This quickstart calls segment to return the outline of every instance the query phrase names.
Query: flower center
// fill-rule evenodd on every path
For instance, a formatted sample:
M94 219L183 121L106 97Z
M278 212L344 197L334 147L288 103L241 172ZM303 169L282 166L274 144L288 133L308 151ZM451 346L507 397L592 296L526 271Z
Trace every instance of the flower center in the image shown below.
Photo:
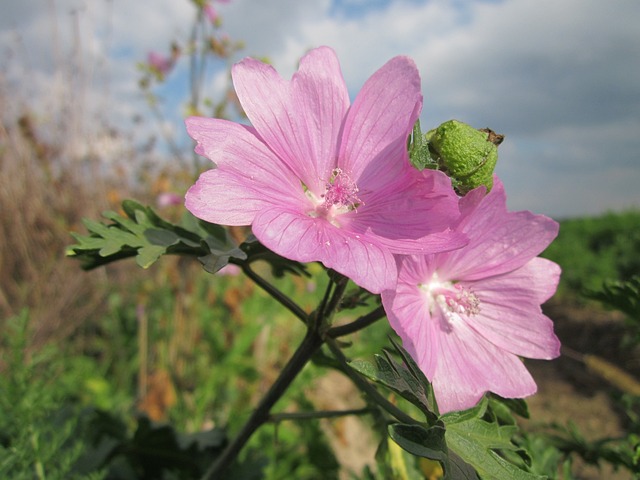
M356 210L363 203L358 196L358 188L355 182L352 181L347 173L343 172L339 167L332 170L331 176L325 185L326 191L318 198L307 190L307 195L311 198L315 205L315 209L308 213L311 217L323 217L336 224L335 219L338 215Z
M431 313L434 313L435 308L439 308L445 317L449 322L453 322L463 315L471 317L480 313L480 299L470 288L466 287L459 283L455 283L451 281L439 281L437 273L434 273L431 280L427 283L418 285L428 296L428 301Z
M326 185L326 191L323 195L325 208L329 208L333 206L344 209L348 211L354 210L362 203L357 194L359 190L356 184L350 178L350 177L339 168L335 168L329 180Z

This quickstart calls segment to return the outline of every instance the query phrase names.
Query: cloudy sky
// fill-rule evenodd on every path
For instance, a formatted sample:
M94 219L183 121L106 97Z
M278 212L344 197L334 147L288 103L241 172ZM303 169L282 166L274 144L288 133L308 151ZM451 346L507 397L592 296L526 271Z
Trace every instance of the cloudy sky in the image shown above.
M421 71L425 101L421 121L429 129L453 117L479 128L488 127L505 135L497 171L505 183L511 209L526 209L560 218L640 206L640 3L636 0L478 0L236 0L213 3L223 20L223 29L232 39L243 40L246 46L241 55L266 56L285 77L291 75L301 54L314 46L329 45L337 51L349 89L354 96L366 78L395 54L410 55ZM133 117L149 115L140 95L136 65L151 50L166 52L171 39L186 40L195 11L190 0L27 0L19 2L3 0L0 21L1 72L5 89L21 89L16 98L41 99L43 105L60 91L71 89L95 115L126 128ZM186 65L178 65L163 95L173 110L169 117L177 118L185 92L179 88L186 75ZM227 77L223 70L209 78L213 95L220 91ZM179 144L190 147L178 121L166 126L173 131ZM60 73L62 64L76 73L66 77Z

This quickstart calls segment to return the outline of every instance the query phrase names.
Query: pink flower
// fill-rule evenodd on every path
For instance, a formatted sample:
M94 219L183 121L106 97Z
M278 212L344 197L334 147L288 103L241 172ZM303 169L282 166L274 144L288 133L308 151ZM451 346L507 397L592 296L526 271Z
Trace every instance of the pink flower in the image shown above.
M177 193L169 192L163 192L158 195L156 199L156 203L159 208L163 208L177 205L181 205L183 202L183 197Z
M447 177L438 172L419 172L409 165L406 141L421 108L420 78L414 63L406 57L393 58L367 81L352 106L335 52L326 46L311 51L301 59L299 69L290 81L282 79L271 66L248 57L233 67L232 77L239 100L253 126L246 126L221 119L187 118L187 131L197 141L196 152L215 161L217 168L204 172L187 193L185 206L196 216L211 222L229 225L251 225L255 235L266 247L287 258L302 262L318 261L350 278L360 286L376 293L395 286L398 273L393 253L430 253L459 247L467 242L465 236L449 231L458 216L457 200Z
M211 22L209 23L215 24L219 17L218 13L217 12L213 6L209 3L207 3L204 7L203 9L204 13L209 21Z
M165 75L170 72L173 67L174 63L172 59L164 56L154 51L148 53L148 57L147 60L149 65L161 75Z
M441 413L469 408L476 404L485 392L492 391L506 398L520 398L536 393L536 384L518 356L550 360L559 355L560 344L553 331L552 321L542 313L540 306L555 292L560 274L559 265L536 256L557 236L558 226L556 222L544 216L524 211L507 212L504 188L495 176L496 184L486 197L484 187L477 188L460 200L463 217L459 229L469 237L470 243L461 249L441 254L405 257L400 263L397 290L382 293L382 301L390 322L415 360L432 384Z
M241 272L241 268L238 266L234 264L229 263L216 272L217 275L224 276L238 276Z

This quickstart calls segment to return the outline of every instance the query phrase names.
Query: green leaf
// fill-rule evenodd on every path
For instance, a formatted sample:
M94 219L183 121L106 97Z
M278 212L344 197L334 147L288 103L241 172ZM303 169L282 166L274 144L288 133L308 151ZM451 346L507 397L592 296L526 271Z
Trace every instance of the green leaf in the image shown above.
M103 223L87 219L83 221L89 233L88 235L72 234L77 243L67 248L67 255L81 260L85 269L91 269L118 260L135 256L137 264L144 268L148 268L164 254L178 254L207 259L204 266L210 271L216 271L228 263L232 258L244 261L247 257L223 227L196 221L191 222L192 229L173 224L161 218L150 208L131 200L124 200L122 207L126 217L109 210L102 215L112 223Z
M445 430L443 424L427 427L420 425L398 424L393 424L388 427L389 436L402 448L413 455L427 458L438 461L447 475L450 469L447 447L445 440Z
M413 166L419 170L428 169L438 169L438 165L435 159L433 159L431 154L426 136L421 131L419 119L414 125L410 143L408 148L410 160Z
M379 355L375 355L376 364L374 365L369 362L357 360L350 362L350 366L363 375L375 382L383 385L397 393L410 402L418 407L425 415L429 419L430 423L434 423L437 417L430 409L424 387L412 377L410 372L407 368L397 364L391 359Z
M145 238L153 245L164 246L166 247L177 244L180 240L180 236L174 232L169 230L165 230L154 228L149 228L144 231Z
M258 258L270 264L274 276L280 277L287 273L309 276L305 265L282 257L272 252L255 239L252 235L239 246L230 234L227 228L198 219L189 213L185 213L180 225L173 224L158 216L150 207L146 207L132 200L125 200L122 205L125 216L110 210L102 214L111 223L103 223L87 219L83 221L89 233L85 235L70 233L77 243L68 247L66 255L80 260L84 269L92 269L122 259L135 257L137 265L147 269L162 256L167 254L189 256L199 259L206 271L214 273L229 263L250 262Z
M529 412L527 404L523 399L509 399L503 398L495 394L491 394L488 396L489 404L489 410L492 416L492 418L502 424L516 425L516 421L514 414L527 419L529 418Z
M632 276L628 281L604 281L601 291L589 290L585 291L585 296L602 302L609 307L623 312L628 316L630 320L640 323L640 275Z
M392 340L392 344L404 362L398 362L386 350L383 355L374 355L375 365L365 361L353 361L349 364L356 370L371 380L384 386L397 393L420 409L424 414L429 424L434 425L437 420L437 409L432 396L432 390L428 381L408 353L397 343Z
M498 480L540 480L546 477L533 474L523 470L516 465L508 461L499 454L500 450L511 451L520 449L510 441L519 428L513 425L500 425L496 422L490 423L482 418L488 405L486 397L480 404L472 409L461 412L452 412L441 417L446 427L445 439L449 449L459 455L461 459L475 468L482 477Z

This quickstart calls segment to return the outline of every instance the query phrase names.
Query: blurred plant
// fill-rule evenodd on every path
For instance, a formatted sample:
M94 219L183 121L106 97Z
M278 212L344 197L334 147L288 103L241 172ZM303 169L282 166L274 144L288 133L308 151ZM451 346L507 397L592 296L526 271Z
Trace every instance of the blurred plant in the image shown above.
M70 374L64 370L63 357L51 347L41 349L36 353L28 351L29 329L29 313L24 311L18 316L10 318L5 322L2 350L8 352L3 370L11 375L4 375L0 391L0 478L15 479L77 479L97 479L105 477L97 470L85 476L77 473L73 467L83 453L83 427L79 419L79 410L69 398L72 391L66 382L59 383L62 378Z
M640 275L634 275L625 281L615 280L605 281L601 290L588 290L584 293L588 298L599 301L604 304L607 308L620 311L625 314L627 324L630 338L628 338L626 343L636 347L640 346Z
M584 292L599 290L604 280L627 281L640 270L640 213L637 209L619 212L611 212L599 216L575 219L567 219L560 222L560 232L557 239L541 255L555 261L562 260L563 273L556 298L565 301L579 301L583 303L591 297Z
M228 111L229 107L233 107L239 112L239 107L233 90L228 86L220 99L216 99L206 94L206 83L210 82L212 73L228 70L229 62L233 55L245 47L241 41L235 41L222 31L223 21L212 0L190 0L196 10L189 38L181 41L175 40L170 45L170 53L166 55L153 51L149 53L146 62L141 62L137 65L142 73L139 84L155 117L161 126L160 131L170 150L173 157L185 167L184 153L170 133L163 127L167 117L163 109L161 96L158 92L162 84L166 82L170 73L177 68L181 59L185 59L188 65L188 75L186 88L189 92L189 99L185 109L185 116L208 114L220 118L224 118L233 113ZM197 158L194 154L193 158L194 168L193 174L197 174L201 168ZM221 3L229 3L224 0L216 0Z
M605 437L588 440L584 437L577 426L571 422L565 425L557 421L547 426L540 426L532 432L520 437L517 443L530 451L534 460L532 466L535 473L546 475L553 479L575 480L571 468L577 457L586 463L600 467L605 463L616 470L625 469L637 478L640 471L640 382L619 367L596 355L577 353L564 346L563 353L568 356L583 363L590 373L603 379L615 388L613 397L625 429L625 434L615 438ZM623 339L624 344L619 347L628 349L640 347L640 337L637 332L640 325L640 277L634 275L629 281L605 281L601 290L593 290L586 292L588 298L600 301L608 308L618 310L627 315L627 325L632 335Z
M102 308L105 298L95 287L122 268L99 272L80 278L62 259L69 228L74 229L90 210L105 208L112 186L108 179L97 179L88 185L81 172L59 147L44 140L40 129L46 130L49 126L37 124L35 114L24 113L11 124L0 124L0 169L2 180L0 191L0 234L3 244L0 254L0 319L18 315L22 308L29 308L31 318L32 342L41 345L54 338L63 338L74 332L89 317Z

